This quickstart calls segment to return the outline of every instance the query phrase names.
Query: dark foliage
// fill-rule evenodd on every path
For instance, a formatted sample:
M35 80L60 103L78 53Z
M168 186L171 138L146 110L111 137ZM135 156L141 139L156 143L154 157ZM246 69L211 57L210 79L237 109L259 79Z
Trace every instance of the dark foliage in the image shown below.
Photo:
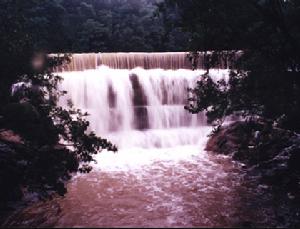
M244 163L247 174L266 187L266 193L273 195L276 212L276 226L291 227L299 227L299 205L300 201L299 186L299 166L300 98L300 63L299 44L300 28L298 22L300 18L300 2L296 0L230 0L226 1L208 0L165 0L161 7L171 8L177 11L179 22L178 26L191 35L189 46L192 51L191 59L197 62L197 51L205 51L213 50L213 55L223 53L223 50L242 50L242 56L232 62L229 81L216 81L210 75L209 70L213 64L213 58L208 57L207 72L190 91L189 104L185 107L190 113L206 112L209 122L216 125L207 144L207 150L222 154L231 155L233 159ZM236 115L245 118L245 122L236 122L224 127L222 125L226 117Z
M291 0L240 1L234 0L225 1L203 0L190 0L184 1L166 0L161 7L173 7L178 13L180 20L179 26L191 34L190 45L191 50L198 51L217 50L243 50L243 55L235 62L228 82L215 82L210 78L209 73L198 82L196 88L191 89L190 105L185 108L193 113L206 111L210 121L217 120L220 124L227 115L238 114L246 116L259 116L273 121L281 127L300 132L300 123L298 118L300 114L300 78L299 67L300 63L299 44L300 29L299 25L300 9L299 1Z
M57 86L62 78L52 73L53 67L58 66L69 59L69 55L63 55L59 57L48 57L47 52L54 50L59 50L63 51L64 43L63 31L65 11L60 1L30 0L23 1L15 0L2 0L0 4L0 48L1 52L0 69L0 133L10 130L22 138L22 142L12 143L0 139L0 171L1 195L0 208L4 207L6 202L17 200L27 191L38 192L42 197L55 192L62 195L66 192L65 187L65 181L69 179L72 172L89 172L91 169L90 162L94 161L93 156L104 149L116 151L116 147L108 141L97 136L92 132L88 131L89 123L86 119L87 114L73 107L70 101L68 109L57 106L58 98L68 92L58 90Z

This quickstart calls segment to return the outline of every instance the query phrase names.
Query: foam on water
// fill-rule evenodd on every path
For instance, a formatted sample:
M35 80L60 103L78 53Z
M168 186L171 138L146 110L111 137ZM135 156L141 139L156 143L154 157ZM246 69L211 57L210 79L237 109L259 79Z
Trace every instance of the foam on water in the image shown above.
M205 118L203 114L195 115L191 115L182 108L187 102L187 89L194 85L204 72L203 70L192 71L183 69L174 71L158 69L146 70L138 68L131 70L125 70L111 69L103 66L98 69L79 72L68 72L60 73L64 80L61 85L62 89L68 91L68 95L61 100L61 105L66 105L68 99L71 99L76 107L80 108L90 114L91 129L100 135L105 135L112 132L151 129L167 129L183 127L195 127L205 125ZM214 80L228 79L228 70L212 70L211 74Z
M226 227L239 226L244 222L257 222L256 226L269 225L265 220L274 213L262 201L255 187L245 180L239 164L233 163L229 157L214 155L203 150L212 127L207 126L204 114L193 115L184 110L184 106L187 102L187 88L192 87L205 71L201 70L193 71L184 69L174 70L153 69L145 70L140 68L130 69L117 69L101 66L96 69L81 71L71 71L59 73L64 79L60 87L69 93L59 102L64 107L70 98L76 107L88 112L91 129L99 135L108 139L118 146L119 151L115 153L104 151L97 155L97 162L92 173L74 177L68 185L68 194L63 198L57 198L46 203L39 203L25 210L19 215L15 217L11 225L24 227L28 226L67 227L189 227L199 226L206 227ZM210 70L214 80L228 79L228 70ZM111 65L127 65L124 57L113 56ZM86 70L86 65L80 56L76 63ZM128 65L135 63L136 57L140 62L140 56L135 56ZM92 69L94 55L88 56ZM156 57L150 61L152 65L156 65ZM172 57L168 56L165 60L168 64ZM162 62L164 56L158 56ZM74 66L70 70L80 68Z

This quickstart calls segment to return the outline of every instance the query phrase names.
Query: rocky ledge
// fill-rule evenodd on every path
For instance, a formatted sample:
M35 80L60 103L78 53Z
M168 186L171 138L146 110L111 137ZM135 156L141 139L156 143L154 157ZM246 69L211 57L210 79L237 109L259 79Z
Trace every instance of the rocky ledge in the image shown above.
M244 168L247 170L247 174L258 181L260 185L266 187L267 192L272 193L273 197L273 204L278 214L279 221L281 221L281 225L296 227L300 226L300 137L298 134L285 130L274 127L269 123L260 121L238 121L222 127L216 132L212 134L206 146L206 150L215 153L227 155L231 155L233 159L244 164Z

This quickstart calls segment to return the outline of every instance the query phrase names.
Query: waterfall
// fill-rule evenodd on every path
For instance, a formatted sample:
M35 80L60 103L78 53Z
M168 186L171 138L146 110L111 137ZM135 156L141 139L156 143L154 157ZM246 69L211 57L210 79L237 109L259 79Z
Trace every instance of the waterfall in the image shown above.
M96 69L100 66L107 66L113 69L134 69L139 67L145 69L161 69L170 70L187 69L191 70L194 66L198 69L205 69L205 58L210 56L212 59L212 52L198 52L196 60L193 65L189 59L190 53L186 52L172 52L152 53L134 52L132 53L93 53L73 54L69 62L59 67L55 68L55 71L59 72L72 71L82 71L90 69ZM214 55L214 68L221 69L226 69L234 66L230 66L242 55L242 51L224 51ZM50 54L50 56L57 56L57 54Z
M206 119L204 114L193 115L188 113L184 108L187 103L188 89L194 86L196 81L204 74L205 70L193 70L183 68L187 63L186 56L181 53L165 53L146 54L123 53L114 55L110 54L101 54L102 65L92 67L94 54L81 54L75 55L76 64L71 67L77 71L67 70L59 73L64 79L60 85L61 89L66 90L68 94L60 102L63 106L67 104L67 100L71 99L75 106L89 113L90 129L100 136L107 137L121 148L139 147L144 148L161 148L197 144L200 139L199 127L206 126ZM213 69L211 73L212 78L216 80L228 77L228 69ZM140 67L132 68L141 61L146 61L151 68L144 69ZM126 60L129 67L125 70Z
M185 68L177 54L173 56L169 54L158 53L145 55L151 63L149 67L133 65L132 54L115 54L102 54L109 59L103 58L101 64L95 61L94 54L78 54L73 60L73 66L58 73L64 79L60 85L61 89L65 90L69 93L59 101L62 106L66 106L68 98L72 100L75 106L89 113L90 128L100 136L105 137L118 146L118 153L103 151L95 157L96 163L92 172L88 174L78 174L68 184L68 192L64 198L55 198L25 211L15 221L17 226L38 225L34 227L46 227L50 225L57 227L151 227L229 227L236 226L238 222L265 222L266 219L275 218L269 208L271 201L265 198L265 192L260 192L256 185L252 185L252 180L247 180L240 165L232 162L230 157L207 152L203 149L212 127L207 125L204 114L193 115L184 110L188 95L187 88L192 87L205 71L200 69L195 71ZM210 71L213 80L228 79L228 69L214 69ZM128 65L124 64L127 58Z

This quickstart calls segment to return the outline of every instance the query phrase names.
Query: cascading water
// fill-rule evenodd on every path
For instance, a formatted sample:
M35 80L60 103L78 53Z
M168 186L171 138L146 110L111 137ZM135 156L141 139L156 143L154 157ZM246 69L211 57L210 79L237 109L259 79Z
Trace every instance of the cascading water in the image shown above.
M66 105L68 100L72 100L75 106L90 114L89 119L91 125L91 129L101 136L105 136L118 145L120 149L132 147L151 148L163 148L181 145L195 145L199 140L199 132L193 130L206 126L205 116L203 114L197 115L192 115L183 109L187 99L187 89L193 86L195 82L205 71L200 70L196 71L184 70L166 70L158 69L146 70L139 68L131 70L117 70L102 66L94 70L88 70L81 72L67 72L61 73L63 80L61 88L69 92L60 103ZM215 79L227 78L228 74L228 70L213 70L211 73Z
M232 162L230 158L214 155L204 151L204 146L211 129L207 124L203 114L193 115L184 110L188 95L187 88L192 87L205 71L201 70L194 71L183 67L187 65L182 54L160 54L117 54L101 55L102 61L99 66L99 56L94 54L85 54L77 55L70 66L65 67L64 71L59 73L64 79L60 87L69 93L59 102L64 107L70 98L75 106L89 113L90 128L102 137L106 137L118 146L119 150L116 154L104 151L97 156L97 163L92 173L75 177L68 185L68 194L63 198L58 198L47 203L38 204L22 213L21 218L14 226L65 226L140 227L167 226L171 227L186 226L239 226L244 222L260 222L256 225L264 225L265 214L271 214L269 210L261 205L261 200L256 197L258 193L244 179L239 165ZM215 69L210 72L214 80L228 78L228 69ZM37 215L44 220L37 222L29 221ZM260 200L260 205L256 204Z

